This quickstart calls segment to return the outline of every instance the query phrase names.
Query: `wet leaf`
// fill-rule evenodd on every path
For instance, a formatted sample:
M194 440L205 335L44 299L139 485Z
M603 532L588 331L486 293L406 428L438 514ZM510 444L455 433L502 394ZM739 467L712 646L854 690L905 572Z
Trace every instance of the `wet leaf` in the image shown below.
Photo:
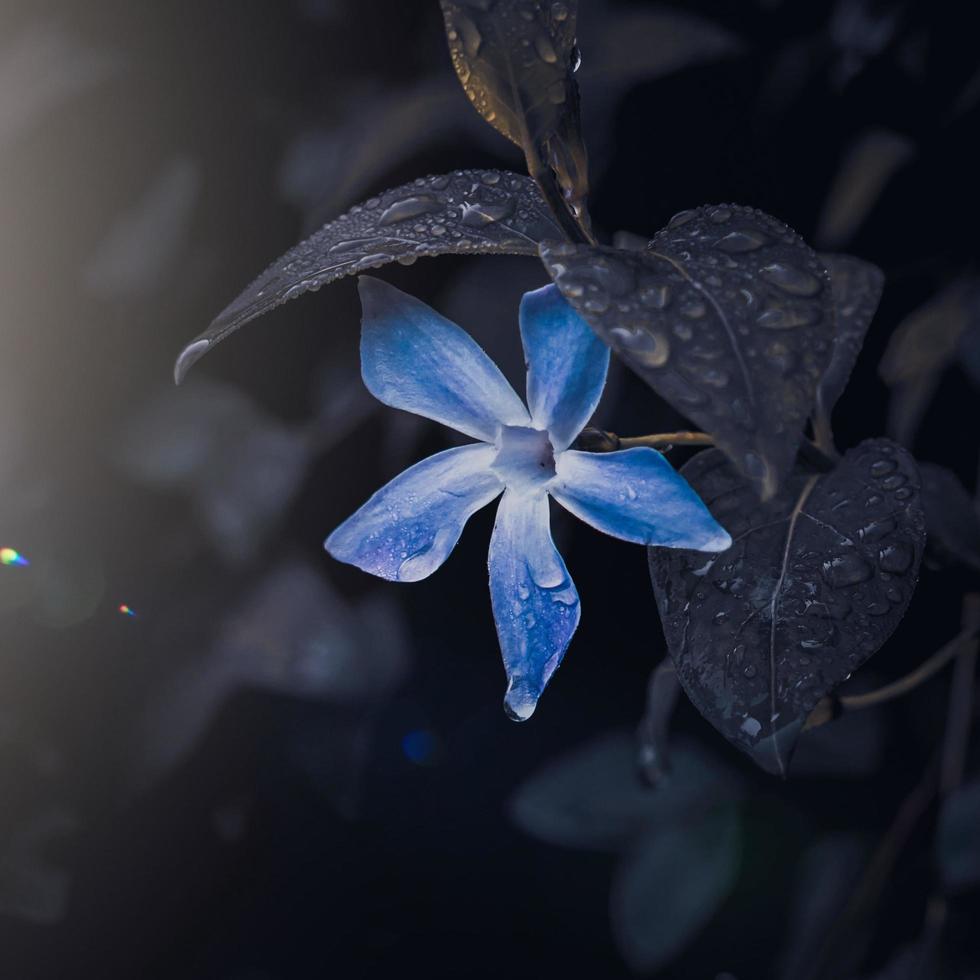
M534 182L528 178L500 171L471 170L420 179L386 192L351 209L277 260L213 321L209 328L182 351L174 370L178 383L201 356L244 324L286 302L336 279L395 261L413 261L416 257L460 253L534 254L540 241L562 237Z
M973 330L980 332L980 284L971 278L964 278L951 283L937 295L904 319L894 331L879 366L879 372L883 380L891 389L888 430L890 435L898 441L908 445L914 437L943 373L956 360L963 337Z
M575 42L578 1L536 2L529 0L440 0L453 65L469 100L486 121L525 152L529 173L536 177L548 166L556 173L564 196L576 214L582 213L587 192L586 151L581 135L578 88L574 76L578 59Z
M763 504L717 449L699 453L681 471L733 538L733 547L717 556L650 548L651 574L668 644L683 687L697 708L722 734L768 771L785 775L801 727L818 700L843 681L883 644L902 618L915 585L925 537L916 463L908 453L886 440L870 440L849 451L834 472L821 476L796 468L777 497Z
M817 412L829 419L835 405L845 389L864 342L865 336L878 305L884 285L884 274L877 266L849 255L821 254L820 257L830 272L835 321L835 330L830 364L819 384L817 394Z
M651 972L668 962L681 951L713 917L734 886L739 867L741 838L737 809L729 804L695 821L658 829L647 836L618 871L611 897L611 912L615 939L624 957L634 970Z
M678 214L643 252L556 243L542 244L541 257L563 294L625 362L674 407L711 434L738 467L768 498L791 466L814 401L817 384L830 362L833 321L829 275L817 255L783 224L753 209L723 205Z
M944 884L951 890L960 890L980 885L980 796L980 779L975 779L960 787L946 799L941 809L937 837L938 858Z
M615 733L596 740L562 758L532 776L517 792L510 806L513 821L526 832L539 839L567 847L615 851L644 833L683 821L721 801L738 796L738 783L735 775L694 744L681 739L672 749L671 771L655 789L643 782L636 768L634 741L626 734Z
M960 562L980 571L980 511L954 472L931 463L920 463L922 483L922 495L927 527L929 556L941 564Z

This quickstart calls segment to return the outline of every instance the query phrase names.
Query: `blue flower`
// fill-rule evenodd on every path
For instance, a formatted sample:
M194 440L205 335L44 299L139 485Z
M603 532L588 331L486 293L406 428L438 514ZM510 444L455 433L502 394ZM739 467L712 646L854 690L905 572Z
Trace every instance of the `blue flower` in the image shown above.
M552 285L524 295L520 308L520 326L527 367L527 407L481 348L463 330L420 301L379 280L361 276L359 287L363 310L361 346L362 376L367 387L382 403L441 422L480 441L432 455L397 476L329 536L325 546L332 556L388 580L411 582L427 577L447 559L470 516L502 494L489 549L490 593L508 684L504 707L514 720L527 720L567 648L580 619L579 596L550 533L549 496L594 528L633 543L717 552L729 548L731 540L683 478L652 448L640 448L595 455L569 448L595 410L605 384L610 352Z

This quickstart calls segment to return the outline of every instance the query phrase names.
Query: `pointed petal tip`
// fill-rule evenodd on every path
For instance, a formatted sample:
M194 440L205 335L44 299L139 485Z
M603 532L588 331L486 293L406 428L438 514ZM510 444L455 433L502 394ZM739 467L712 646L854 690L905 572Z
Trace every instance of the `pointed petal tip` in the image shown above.
M708 552L720 553L728 550L732 545L732 539L728 532L719 527L719 531L705 543L700 550Z
M174 383L179 386L183 381L191 367L206 353L211 346L211 341L206 338L199 338L186 346L181 352L174 365Z

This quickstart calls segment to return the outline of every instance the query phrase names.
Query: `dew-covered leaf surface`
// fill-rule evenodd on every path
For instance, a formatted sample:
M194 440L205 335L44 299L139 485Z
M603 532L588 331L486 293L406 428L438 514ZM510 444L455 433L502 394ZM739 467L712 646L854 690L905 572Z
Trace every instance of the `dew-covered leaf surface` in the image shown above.
M820 259L797 235L779 221L751 208L721 205L681 213L640 252L551 243L542 245L541 258L564 295L631 368L679 411L710 433L739 469L768 498L792 465L821 377L830 362L834 322L829 275Z
M797 466L775 498L763 504L717 449L697 454L681 471L735 541L731 549L716 556L654 548L649 549L651 573L667 641L682 685L696 707L724 735L769 772L785 775L802 724L819 699L843 681L882 645L902 619L915 585L925 539L918 470L912 457L896 444L872 439L849 451L834 471L821 477Z
M554 169L566 198L577 206L587 194L586 154L580 130L578 90L574 75L578 59L575 42L578 0L543 3L524 0L440 0L453 64L468 99L488 123L524 150L531 174L546 164Z
M845 389L864 342L865 336L878 305L884 285L884 274L877 266L852 256L840 254L821 254L820 258L830 271L835 323L833 345L830 363L819 384L817 395L817 410L828 417Z
M636 971L651 972L669 961L686 946L711 919L733 887L738 871L741 847L741 835L737 810L734 805L726 805L700 819L656 830L644 839L633 854L626 858L618 871L611 897L611 914L616 942L627 961Z
M928 557L941 565L959 561L980 571L980 510L958 478L951 470L931 463L921 463L922 495L928 535Z
M536 254L538 242L562 237L534 181L516 174L492 170L469 170L422 178L371 198L331 222L277 260L214 320L207 330L184 348L174 369L178 383L194 363L220 341L251 320L288 301L339 278L396 261L410 262L419 257L455 253Z
M736 775L695 744L680 738L672 747L671 768L659 786L652 787L642 781L637 770L633 740L625 733L610 734L568 754L536 773L519 788L510 805L512 819L522 830L543 841L568 847L599 850L618 850L640 835L676 823L681 823L715 804L738 796L739 786Z

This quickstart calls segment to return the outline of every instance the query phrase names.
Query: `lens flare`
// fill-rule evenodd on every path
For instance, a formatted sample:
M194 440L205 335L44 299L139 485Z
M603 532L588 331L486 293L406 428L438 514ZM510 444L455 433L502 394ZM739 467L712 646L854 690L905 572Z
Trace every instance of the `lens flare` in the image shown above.
M13 548L5 547L0 549L0 564L7 566L16 566L25 567L30 564L29 560Z
M118 612L122 615L132 618L136 618L136 612L129 605L125 604L118 605Z

